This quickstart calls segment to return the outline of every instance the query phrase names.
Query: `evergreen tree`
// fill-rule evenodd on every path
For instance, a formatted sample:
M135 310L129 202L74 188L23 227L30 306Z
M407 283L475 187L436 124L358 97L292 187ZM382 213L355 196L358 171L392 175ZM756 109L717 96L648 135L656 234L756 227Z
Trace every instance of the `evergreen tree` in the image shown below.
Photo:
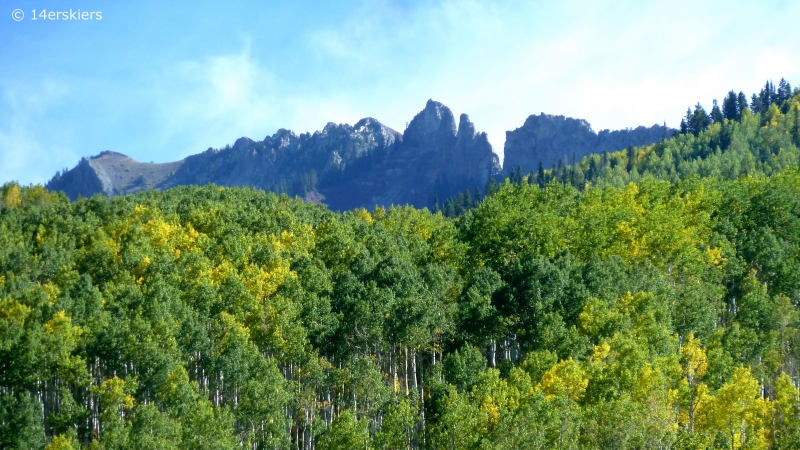
M737 97L737 120L741 120L743 114L744 114L745 110L749 110L748 105L746 97L744 93L740 91Z
M725 119L732 121L737 121L741 119L741 111L739 110L739 106L736 93L732 89L723 100L722 113Z
M626 171L629 173L632 173L634 169L636 150L633 146L629 146L626 151L627 161Z
M545 183L545 171L543 165L542 160L540 160L538 165L537 178L537 182L539 186L540 187L544 187Z
M698 102L695 107L695 111L691 113L689 121L688 126L689 131L696 136L698 136L702 132L706 130L711 123L711 119L703 107Z
M518 185L521 185L524 177L523 170L520 164L514 169L512 170L511 177L511 182Z
M692 116L691 109L687 108L685 117L681 120L680 127L680 134L689 134L691 131L691 126Z
M494 177L490 177L487 183L486 187L484 191L486 196L489 196L494 194L497 190L499 186L497 181Z
M713 100L713 105L710 116L712 123L722 123L724 118L724 117L719 107L716 99Z
M781 105L792 97L792 92L791 85L783 78L781 78L778 88L777 95L777 101L778 105Z

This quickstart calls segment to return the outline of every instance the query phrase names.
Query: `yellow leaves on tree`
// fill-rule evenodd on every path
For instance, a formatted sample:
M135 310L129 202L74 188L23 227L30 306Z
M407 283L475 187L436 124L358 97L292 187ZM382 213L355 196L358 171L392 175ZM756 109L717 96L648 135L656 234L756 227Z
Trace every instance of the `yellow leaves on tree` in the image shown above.
M362 208L355 208L357 209L353 210L353 215L361 220L362 220L367 223L370 224L374 223L374 220L372 216L366 209Z
M781 373L775 382L775 399L773 403L775 416L774 420L776 432L778 438L787 431L792 430L796 430L800 424L800 405L798 405L798 397L800 393L795 386L791 377L785 373Z
M176 258L180 256L181 252L192 248L197 240L199 233L189 224L185 226L169 223L162 219L158 218L146 222L140 229L149 237L154 248L161 249L166 249L172 252Z
M565 396L570 398L574 401L579 401L585 392L589 380L581 366L570 358L558 363L544 374L541 381L535 388L541 391L549 398L561 396Z
M79 356L72 354L78 345L84 332L82 328L72 324L72 320L64 311L60 311L43 326L44 337L43 342L45 348L44 357L46 362L55 366L56 373L66 382L75 382L87 379L88 375L84 359Z
M18 207L21 203L21 196L19 188L16 184L12 184L11 186L7 188L4 194L3 199L3 204L8 207L13 209Z
M476 384L472 391L473 401L480 411L481 419L478 423L479 432L484 433L489 431L499 423L501 411L515 411L518 407L520 394L514 387L509 385L507 381L500 378L500 372L496 369L489 369L480 375Z
M56 435L53 439L49 445L45 447L45 450L77 450L78 447L73 446L73 442L68 436L64 435Z
M289 261L285 260L280 260L274 264L272 268L268 269L260 266L248 265L243 272L243 280L248 289L254 296L257 299L263 300L275 293L291 273Z
M0 300L0 350L7 351L11 350L21 339L25 332L25 323L33 309L9 297Z
M53 318L44 325L43 329L46 335L55 342L59 343L63 351L69 352L77 346L78 340L84 331L78 326L73 326L71 318L62 310L57 313Z
M691 332L687 337L685 342L680 349L681 362L683 369L683 373L690 385L694 385L698 383L698 378L704 376L707 371L707 358L705 352L700 346L700 342Z
M741 367L735 370L731 380L722 387L706 402L699 404L697 412L697 423L698 429L707 430L720 430L725 431L730 439L732 448L767 448L771 441L770 430L770 419L773 406L769 400L761 397L761 388L757 380L751 376L750 369L746 367Z
M136 383L127 382L119 377L115 377L105 380L100 386L91 387L92 392L99 397L102 411L101 416L102 421L108 423L122 418L125 410L129 410L133 408L134 404L134 399L131 394L135 391Z

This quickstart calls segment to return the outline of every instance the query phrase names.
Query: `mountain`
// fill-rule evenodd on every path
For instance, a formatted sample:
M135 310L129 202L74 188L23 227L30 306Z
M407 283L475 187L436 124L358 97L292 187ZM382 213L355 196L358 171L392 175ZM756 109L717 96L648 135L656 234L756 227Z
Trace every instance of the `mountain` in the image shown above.
M568 164L572 162L573 157L578 160L592 153L612 152L631 146L637 146L659 142L676 134L677 130L658 125L648 127L640 126L636 128L612 131L605 129L596 134L586 120L541 113L540 115L532 115L528 117L522 127L506 132L506 140L504 150L504 172L507 174L521 166L525 173L538 170L540 161L547 170L561 161Z
M467 186L483 186L491 176L500 172L500 166L485 133L478 133L466 114L461 114L458 126L450 109L440 103L430 100L402 134L371 118L362 119L354 125L328 123L320 132L299 134L283 129L259 142L242 136L233 146L218 150L212 148L179 161L161 164L143 163L119 153L107 151L90 158L83 158L75 168L55 176L47 185L48 189L65 192L72 199L99 193L109 196L126 194L145 189L163 189L180 185L202 185L210 183L227 186L248 186L302 197L307 200L325 203L334 211L379 205L410 204L419 207L431 206L436 197L447 198Z
M418 207L433 207L435 199L444 200L466 190L484 187L490 178L501 173L501 168L485 133L477 131L467 115L462 113L457 123L451 109L430 99L423 110L416 115L402 134L371 118L363 118L354 125L328 123L320 132L296 134L284 128L258 142L244 136L223 149L210 149L179 161L159 164L140 162L120 153L105 151L96 156L82 159L75 168L55 176L45 185L50 190L63 191L72 199L99 193L108 196L122 195L148 189L163 189L183 185L247 186L301 197L307 201L327 204L333 211L380 205L409 204ZM528 117L523 126L507 133L504 172L508 174L519 166L526 172L536 171L540 160L547 169L560 160L567 162L574 156L579 159L591 153L619 150L631 145L658 142L676 132L658 125L595 133L586 120L541 114Z

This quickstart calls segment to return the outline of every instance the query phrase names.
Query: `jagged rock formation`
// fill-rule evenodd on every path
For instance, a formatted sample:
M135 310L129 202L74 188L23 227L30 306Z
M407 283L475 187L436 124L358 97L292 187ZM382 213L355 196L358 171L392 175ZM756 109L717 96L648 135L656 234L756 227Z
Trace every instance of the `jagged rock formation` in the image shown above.
M72 199L82 196L88 197L100 192L107 196L122 195L151 188L160 189L163 184L182 164L184 160L161 164L143 163L120 153L109 151L103 151L99 155L88 158L84 157L74 169L58 174L47 183L46 187L51 190L58 191L63 191Z
M523 126L513 131L507 131L504 149L504 172L507 174L521 166L525 173L537 170L540 161L547 170L561 161L567 164L572 162L573 157L578 160L592 153L596 153L617 151L628 147L659 142L672 136L677 130L655 125L648 128L642 126L632 129L610 131L605 129L596 134L586 120L543 114L529 116Z
M466 115L462 115L457 129L452 112L446 106L431 100L413 120L403 135L371 118L362 119L353 126L328 123L321 132L297 134L283 128L262 141L240 138L230 147L219 150L211 149L180 161L162 164L142 163L119 153L105 152L91 158L85 158L72 170L56 175L46 186L52 190L62 190L71 198L99 193L109 196L124 194L144 189L163 189L180 185L201 185L211 183L227 186L248 186L303 197L310 201L322 202L337 210L396 204L409 204L419 207L432 206L435 197L443 199L463 189L485 185L490 176L499 173L498 157L493 152L485 133L477 133Z
M429 100L424 110L412 120L403 135L402 144L377 163L374 171L365 172L329 192L333 195L342 195L344 191L363 193L356 203L385 205L392 204L406 204L432 206L435 196L442 200L466 188L484 187L490 176L500 173L499 159L493 151L485 133L476 133L473 125L466 114L462 114L457 129L453 114L448 108L440 103Z

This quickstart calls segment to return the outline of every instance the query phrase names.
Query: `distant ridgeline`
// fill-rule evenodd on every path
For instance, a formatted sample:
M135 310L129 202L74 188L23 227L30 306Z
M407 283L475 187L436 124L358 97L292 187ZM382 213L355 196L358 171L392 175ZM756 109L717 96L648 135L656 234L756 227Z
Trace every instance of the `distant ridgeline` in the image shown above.
M466 114L462 114L457 127L454 115L445 105L429 100L426 106L410 123L402 134L371 118L362 119L353 126L328 123L321 132L297 134L283 128L262 141L240 138L232 146L220 150L212 149L179 161L161 164L143 163L119 153L107 151L93 157L85 158L73 169L58 174L45 185L50 190L63 191L73 200L80 196L89 197L98 193L108 196L122 195L153 188L159 190L181 185L247 186L300 197L308 201L325 204L333 210L408 204L418 207L439 207L438 200L454 196L463 190L483 187L491 179L503 173L485 133L477 132ZM506 175L518 166L525 170L534 170L541 162L546 166L568 163L569 158L581 158L593 152L620 150L628 146L658 142L678 131L656 125L616 131L604 130L596 134L585 120L542 114L529 117L521 128L508 132L506 147Z
M647 178L653 178L674 181L691 176L735 179L742 175L761 173L769 175L798 163L798 114L789 114L800 92L782 78L777 88L769 81L758 94L753 94L749 105L744 94L730 91L723 100L722 108L715 99L710 114L698 102L682 119L679 131L657 126L624 131L593 133L585 121L544 115L529 117L524 126L507 134L503 175L489 180L482 194L479 189L468 189L434 207L450 217L455 217L476 206L484 195L490 195L504 179L517 184L524 182L541 186L554 182L571 185L581 190L589 186L620 186ZM542 131L548 121L555 125L547 131Z
M466 186L484 185L491 176L500 172L500 167L485 134L476 132L467 115L462 114L457 125L451 110L438 102L428 101L426 107L411 122L402 134L371 118L362 119L353 126L328 123L321 132L297 134L283 128L262 141L240 138L230 147L219 150L211 149L180 161L162 164L141 163L119 153L105 152L91 158L85 158L73 169L56 175L46 186L49 190L64 191L71 199L100 193L110 197L148 189L164 189L181 185L247 186L301 197L308 201L324 203L334 210L347 210L362 206L409 204L420 207L430 206L436 195L445 198L455 194Z

